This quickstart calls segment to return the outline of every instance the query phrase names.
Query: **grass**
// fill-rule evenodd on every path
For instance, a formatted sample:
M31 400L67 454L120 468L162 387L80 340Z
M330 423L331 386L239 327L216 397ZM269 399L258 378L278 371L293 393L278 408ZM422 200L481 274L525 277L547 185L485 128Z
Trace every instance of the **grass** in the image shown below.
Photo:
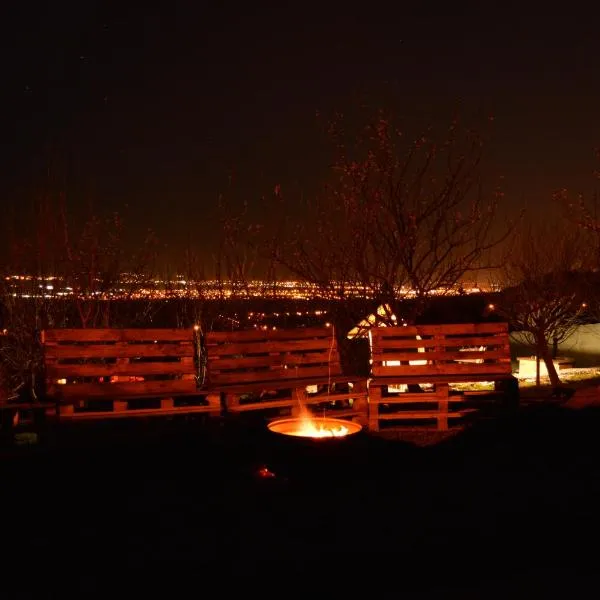
M563 384L578 387L596 384L600 382L600 367L591 367L589 368L573 368L561 370L559 376ZM524 378L519 380L519 384L520 388L532 387L536 385L535 378ZM548 375L540 376L540 383L544 386L550 386L550 381Z

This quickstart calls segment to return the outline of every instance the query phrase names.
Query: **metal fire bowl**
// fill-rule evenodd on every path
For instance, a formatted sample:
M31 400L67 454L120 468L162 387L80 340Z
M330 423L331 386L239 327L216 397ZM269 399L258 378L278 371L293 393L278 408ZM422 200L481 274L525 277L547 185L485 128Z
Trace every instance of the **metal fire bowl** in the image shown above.
M348 433L343 436L327 436L321 437L299 436L294 433L302 422L300 418L290 418L278 419L268 424L268 429L275 433L297 438L319 442L329 442L335 440L341 442L351 436L361 431L362 427L360 424L342 419L322 417L312 417L311 420L317 427L322 427L326 429L332 429L340 427L344 427L348 429Z
M266 453L265 457L267 466L277 474L287 477L291 480L312 483L320 482L325 485L330 486L340 479L349 479L355 477L366 454L366 446L368 439L360 424L340 419L318 417L313 420L316 426L336 427L341 426L347 427L349 431L345 436L309 437L294 435L290 433L295 430L301 420L294 418L284 418L273 421L267 425L270 442L265 446Z

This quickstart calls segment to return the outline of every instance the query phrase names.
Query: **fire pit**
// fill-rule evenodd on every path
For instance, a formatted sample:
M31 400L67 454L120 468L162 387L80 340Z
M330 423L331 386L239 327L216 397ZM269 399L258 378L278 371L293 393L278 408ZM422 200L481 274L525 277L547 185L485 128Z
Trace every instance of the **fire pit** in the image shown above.
M360 424L340 419L333 418L301 416L296 418L287 418L275 420L268 425L269 430L275 433L290 436L305 438L320 439L343 438L360 432L362 428Z
M331 485L341 477L349 478L355 475L356 468L365 455L364 446L367 440L362 434L362 428L360 424L341 419L322 417L313 417L307 414L296 418L280 418L268 424L268 431L272 434L269 449L268 466L278 475L289 476L295 480L312 481L323 481L325 485Z

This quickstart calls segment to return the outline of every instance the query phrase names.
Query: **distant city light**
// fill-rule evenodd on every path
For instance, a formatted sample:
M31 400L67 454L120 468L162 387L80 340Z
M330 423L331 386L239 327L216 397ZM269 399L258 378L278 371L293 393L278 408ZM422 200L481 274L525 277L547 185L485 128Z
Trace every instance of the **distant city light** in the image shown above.
M57 276L8 275L4 277L12 297L53 299L71 296L104 300L154 300L184 298L188 299L219 300L231 298L261 299L265 297L296 300L351 298L373 299L376 295L367 285L351 284L333 281L327 291L315 283L291 280L277 282L256 280L246 282L207 280L195 281L179 276L173 279L148 279L142 276L124 273L108 290L95 289L91 286L86 289L78 288L71 279L67 280ZM479 293L487 291L499 291L494 288L484 288L479 285L466 285L462 283L448 289L431 290L430 295L450 295L462 293ZM416 298L416 291L404 286L397 286L396 291L399 298ZM313 310L312 314L317 317L325 314L324 310ZM260 313L248 313L248 317L265 317ZM303 312L296 312L296 317L304 316ZM488 305L489 310L494 310L494 305ZM98 288L103 284L97 279ZM389 310L390 315L393 321L395 317ZM294 313L286 312L286 317Z

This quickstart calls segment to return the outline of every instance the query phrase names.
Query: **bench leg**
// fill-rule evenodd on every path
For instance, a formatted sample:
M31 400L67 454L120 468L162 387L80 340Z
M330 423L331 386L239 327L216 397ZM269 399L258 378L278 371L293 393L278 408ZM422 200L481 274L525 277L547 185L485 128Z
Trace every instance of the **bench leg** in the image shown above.
M209 411L209 415L214 416L220 416L222 411L221 408L221 395L218 393L211 393L206 396L206 400L208 404L210 409Z
M356 421L358 423L364 427L368 425L368 412L369 408L368 403L368 398L366 394L366 381L355 382L353 389L353 392L364 395L354 399L353 406L357 412Z
M379 431L379 417L378 413L379 403L381 401L382 397L381 387L378 386L369 388L368 417L368 427L370 431Z
M174 408L174 399L172 398L164 398L162 399L161 400L161 410L168 410Z
M60 405L59 408L59 415L62 416L72 416L74 413L74 405L72 404L67 404L65 405Z
M239 408L240 402L240 395L238 394L224 393L224 406L227 411L235 411L238 406Z
M113 412L122 412L127 410L128 406L128 405L127 401L119 400L114 400L113 403Z
M449 395L449 384L436 384L436 394L438 401L438 407L437 428L441 431L448 431L448 417Z

